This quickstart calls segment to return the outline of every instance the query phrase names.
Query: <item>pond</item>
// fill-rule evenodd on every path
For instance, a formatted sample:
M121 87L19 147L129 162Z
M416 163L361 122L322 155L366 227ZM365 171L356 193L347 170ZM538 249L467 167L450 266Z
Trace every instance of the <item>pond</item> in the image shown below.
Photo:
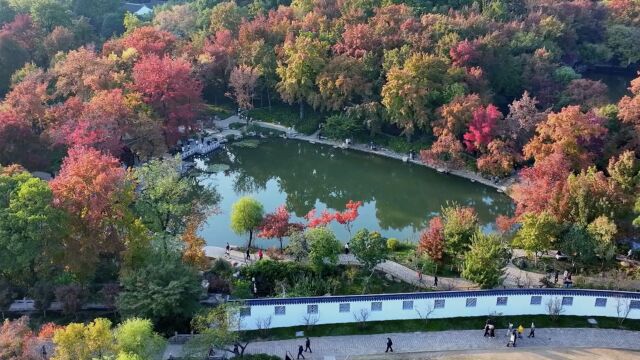
M496 215L512 213L512 201L495 189L454 176L439 173L425 167L375 155L294 140L274 138L260 140L258 147L225 146L210 156L197 161L198 166L219 171L201 175L206 182L216 187L221 196L218 213L210 217L200 233L209 245L224 246L227 242L237 245L246 244L247 235L237 236L229 227L231 206L241 196L250 195L262 203L266 212L271 212L284 203L295 218L302 223L304 215L314 208L319 209L344 210L345 204L350 200L363 202L358 219L354 222L352 231L363 228L378 231L386 237L393 237L403 240L417 241L420 232L432 217L438 214L442 206L452 202L474 207L484 228L490 229ZM346 241L349 232L341 225L332 223L331 227L342 241ZM262 247L278 246L277 240L260 240L255 244Z

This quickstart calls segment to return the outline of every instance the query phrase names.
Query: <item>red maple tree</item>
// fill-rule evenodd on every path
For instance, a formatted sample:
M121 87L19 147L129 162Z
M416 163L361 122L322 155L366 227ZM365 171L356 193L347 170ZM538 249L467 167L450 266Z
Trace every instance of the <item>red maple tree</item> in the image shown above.
M493 105L489 105L485 108L477 108L473 113L473 117L469 127L468 132L463 135L465 146L469 152L475 152L485 147L493 139L497 121L503 116L498 109Z

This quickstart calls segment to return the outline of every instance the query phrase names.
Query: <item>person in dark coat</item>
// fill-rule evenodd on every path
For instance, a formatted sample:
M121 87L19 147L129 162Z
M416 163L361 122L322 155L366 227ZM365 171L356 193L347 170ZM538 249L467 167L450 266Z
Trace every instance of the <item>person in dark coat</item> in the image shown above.
M438 279L437 275L434 274L434 287L437 287L438 285Z
M250 260L250 250L251 249L247 248L246 253L246 260Z
M312 351L310 347L310 340L308 336L306 339L305 346L305 350L303 351L307 352L307 351L311 353L312 353Z
M484 337L485 337L489 336L490 332L489 328L489 324L487 323L486 322L484 329Z
M301 356L303 360L304 358L305 360L304 354L303 356L304 349L302 345L299 345L298 352L297 360L298 358L299 360Z
M392 346L393 344L391 339L389 338L387 338L387 346L385 352L385 353L388 352L393 352Z

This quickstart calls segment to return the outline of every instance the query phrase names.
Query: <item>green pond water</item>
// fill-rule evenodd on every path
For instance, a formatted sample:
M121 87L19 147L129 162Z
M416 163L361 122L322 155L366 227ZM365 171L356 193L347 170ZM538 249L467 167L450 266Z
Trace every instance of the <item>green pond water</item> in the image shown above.
M236 235L229 227L231 206L240 197L246 195L253 196L263 204L266 212L270 212L285 203L295 219L303 221L302 217L312 208L342 210L349 200L363 201L358 219L354 222L352 231L363 228L379 231L385 236L417 241L420 232L448 201L475 207L484 229L490 229L496 216L500 214L511 214L513 206L509 198L492 188L450 175L442 174L424 167L369 154L299 141L275 138L260 140L258 147L243 147L228 145L210 156L196 161L199 168L208 168L215 172L201 175L209 184L214 185L222 197L219 206L219 213L209 218L201 233L209 245L224 246L226 242L239 245L246 244L247 235ZM349 232L341 225L336 223L330 226L341 240L346 241ZM256 244L263 247L277 246L277 240L260 240Z

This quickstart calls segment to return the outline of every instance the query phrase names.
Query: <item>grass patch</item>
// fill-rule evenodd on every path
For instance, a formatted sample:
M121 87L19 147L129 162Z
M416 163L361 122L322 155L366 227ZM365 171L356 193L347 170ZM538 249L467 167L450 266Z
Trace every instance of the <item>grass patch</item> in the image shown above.
M427 323L423 320L404 320L367 322L364 328L357 323L318 325L309 328L302 326L270 329L267 337L262 336L258 331L249 331L247 335L254 340L279 340L295 338L295 331L305 331L305 336L319 337L324 336L362 335L374 334L457 330L477 330L479 335L483 334L483 329L487 316L480 317L462 317L442 319L430 319ZM528 330L531 322L535 323L537 332L544 333L544 328L588 328L587 317L573 316L562 316L553 322L548 315L524 315L522 316L504 316L494 317L498 329L506 329L511 321L515 327L521 324ZM604 328L634 330L640 330L640 320L625 320L622 327L618 325L617 319L604 317L594 317L598 322L598 328ZM497 336L505 336L501 331L497 331Z
M236 109L235 105L231 103L221 103L219 104L205 104L204 109L205 113L209 115L217 115L220 119L225 119L229 117L235 113Z
M268 107L264 108L258 108L250 110L248 115L260 121L283 125L288 127L292 127L297 131L308 135L313 133L318 129L319 125L323 120L324 116L316 112L306 109L304 120L299 120L298 106L280 105L273 105L270 110Z
M243 123L231 123L230 125L229 123L229 128L232 129L238 130L244 128L246 125Z

